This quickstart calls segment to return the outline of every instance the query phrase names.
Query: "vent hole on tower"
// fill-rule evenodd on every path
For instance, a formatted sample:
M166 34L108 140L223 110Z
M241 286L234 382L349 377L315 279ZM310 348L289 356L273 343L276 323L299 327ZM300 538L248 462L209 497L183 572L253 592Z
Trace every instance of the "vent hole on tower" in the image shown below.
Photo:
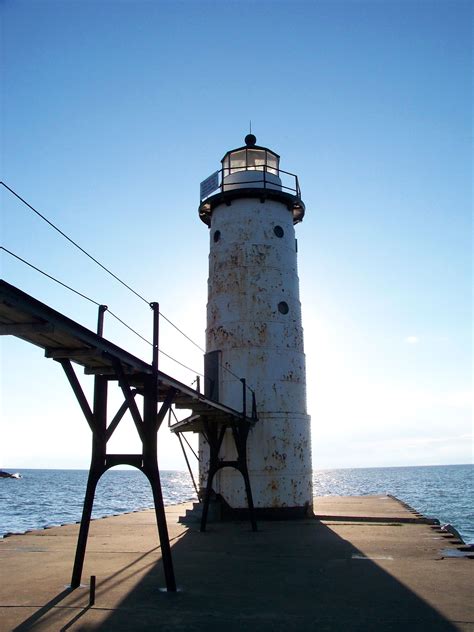
M284 231L282 227L278 225L276 226L275 226L273 230L276 237L281 238L284 236Z
M221 232L218 230L216 230L213 235L213 240L216 244L220 239L221 235Z
M288 314L289 310L289 306L288 305L285 301L281 301L278 305L278 309L281 314Z

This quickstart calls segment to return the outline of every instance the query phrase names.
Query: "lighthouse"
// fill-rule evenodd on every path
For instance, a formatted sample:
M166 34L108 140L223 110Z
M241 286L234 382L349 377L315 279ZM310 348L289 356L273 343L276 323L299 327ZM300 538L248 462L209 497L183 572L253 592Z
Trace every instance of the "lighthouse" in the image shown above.
M234 409L241 411L246 402L254 401L258 419L248 435L246 457L255 508L260 515L271 514L280 517L294 517L305 515L312 510L312 480L310 418L307 413L305 365L295 230L295 225L302 221L305 211L297 176L280 169L280 156L270 149L256 144L256 137L251 133L245 137L245 145L227 152L221 162L221 168L201 184L200 218L209 228L210 240L205 365L206 395ZM244 482L239 472L231 468L223 468L215 475L212 487L229 510L238 510L248 507ZM208 470L209 450L205 437L200 435L200 482L204 486ZM235 457L235 445L229 429L221 445L219 457L230 462Z

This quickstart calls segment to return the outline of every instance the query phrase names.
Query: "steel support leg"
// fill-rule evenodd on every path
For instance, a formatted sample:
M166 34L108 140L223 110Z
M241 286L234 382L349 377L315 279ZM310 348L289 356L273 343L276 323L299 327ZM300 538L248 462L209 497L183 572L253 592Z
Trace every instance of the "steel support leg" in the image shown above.
M221 428L218 435L216 429L211 427L207 420L204 423L206 439L209 445L209 468L202 513L200 531L204 532L206 528L208 511L212 489L212 482L215 475L219 469L219 452L225 433L225 427Z
M249 515L252 527L252 531L257 532L257 525L255 515L253 500L249 476L247 466L245 465L244 469L241 469L241 472L244 479L247 498L248 507L249 511Z
M75 588L79 587L81 580L84 561L88 536L91 517L96 487L102 473L92 466L89 473L79 533L71 582L71 587Z
M176 592L176 584L168 532L164 505L162 495L161 485L158 466L147 466L145 473L150 481L154 500L155 512L161 548L162 558L167 590L170 592Z
M200 531L205 532L207 521L208 512L210 500L212 489L212 482L217 470L214 465L210 462L209 467L208 478L206 488L203 505L201 520Z
M246 450L248 434L248 429L234 425L232 429L234 440L236 446L238 457L238 468L244 479L249 515L253 531L257 531L257 525L256 521L252 494L247 462Z
M94 405L91 411L86 397L69 360L65 359L60 361L92 432L93 438L92 456L82 514L70 587L76 588L80 585L96 488L103 473L110 467L121 464L132 464L144 473L151 484L167 589L169 591L176 591L176 586L157 459L157 432L166 414L171 406L176 393L175 388L169 391L158 413L158 371L157 367L158 353L157 339L158 308L157 304L153 304L155 316L153 374L144 380L144 407L142 419L134 398L136 393L131 388L119 359L111 357L115 370L115 376L123 391L125 401L107 429L107 406L108 380L103 376L96 376L94 384ZM107 454L107 442L128 408L130 410L142 443L142 455ZM103 309L99 316L99 334L102 327ZM133 462L129 459L133 455Z
M142 439L143 443L143 470L151 485L154 501L155 512L162 555L162 559L167 589L170 593L177 591L170 545L158 465L157 444L157 433L162 422L171 406L175 393L169 392L158 413L158 383L157 378L155 374L151 379L147 379L145 385L143 415L144 430Z
M69 361L65 360L61 362L76 396L91 427L93 440L91 464L87 484L79 532L71 581L71 588L77 588L80 584L85 556L91 516L97 484L105 469L106 438L105 440L107 409L107 380L100 376L96 377L94 383L94 397L93 411L90 410L85 396Z

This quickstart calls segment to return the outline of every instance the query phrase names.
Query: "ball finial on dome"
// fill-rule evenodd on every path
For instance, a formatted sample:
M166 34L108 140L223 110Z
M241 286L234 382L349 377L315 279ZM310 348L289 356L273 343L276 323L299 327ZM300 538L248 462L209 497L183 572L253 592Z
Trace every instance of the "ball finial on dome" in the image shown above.
M246 145L250 147L255 145L256 143L256 136L250 133L251 134L246 135L245 140Z

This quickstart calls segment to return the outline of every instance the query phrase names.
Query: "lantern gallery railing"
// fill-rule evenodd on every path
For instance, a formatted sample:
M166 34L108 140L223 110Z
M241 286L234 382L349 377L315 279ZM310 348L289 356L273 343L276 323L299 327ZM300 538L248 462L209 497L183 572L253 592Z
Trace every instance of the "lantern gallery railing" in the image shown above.
M201 183L201 188L200 201L202 202L217 191L224 192L238 189L251 188L257 188L283 191L300 199L301 193L298 178L295 174L267 165L258 165L252 166L248 165L246 166L226 166L214 173Z

